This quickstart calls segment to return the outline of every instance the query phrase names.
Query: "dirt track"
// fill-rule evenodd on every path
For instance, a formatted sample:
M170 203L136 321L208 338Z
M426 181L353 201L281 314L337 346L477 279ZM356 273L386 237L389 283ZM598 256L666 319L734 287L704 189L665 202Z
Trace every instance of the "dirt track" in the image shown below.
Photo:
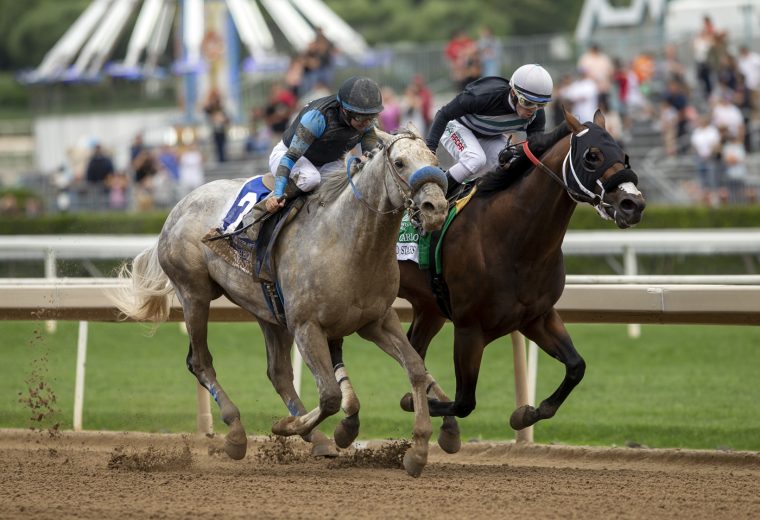
M0 430L0 518L102 519L107 518L439 518L593 518L760 518L760 453L737 453L631 449L601 449L481 443L466 444L458 455L450 456L433 447L428 465L419 480L408 477L402 469L392 467L401 448L399 444L372 445L366 450L342 452L338 459L310 460L300 440L285 444L264 439L253 440L245 459L236 463L217 451L221 440L173 435L94 433L65 433L52 437L46 432Z

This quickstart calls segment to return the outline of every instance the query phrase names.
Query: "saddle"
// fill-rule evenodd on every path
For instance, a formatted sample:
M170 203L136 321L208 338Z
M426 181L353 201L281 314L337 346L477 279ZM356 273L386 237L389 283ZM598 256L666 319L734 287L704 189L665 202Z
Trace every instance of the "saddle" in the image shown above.
M279 323L285 325L284 300L277 279L276 265L272 253L278 237L287 224L291 222L306 202L306 197L302 195L286 201L285 207L275 214L266 214L261 220L261 226L255 240L249 235L249 231L256 221L243 219L243 225L238 229L230 233L224 233L218 228L210 229L201 240L206 246L232 266L251 276L255 281L260 283L268 306Z

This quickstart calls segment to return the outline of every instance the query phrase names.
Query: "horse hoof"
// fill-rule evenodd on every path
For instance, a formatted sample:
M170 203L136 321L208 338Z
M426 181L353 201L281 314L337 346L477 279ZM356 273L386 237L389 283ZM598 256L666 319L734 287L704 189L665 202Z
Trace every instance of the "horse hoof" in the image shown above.
M457 424L454 420L453 424L448 424L444 423L440 429L437 441L440 448L445 452L449 454L457 453L461 447L461 441L460 432Z
M240 460L245 457L247 449L247 438L245 432L239 419L234 419L230 426L230 430L225 437L224 451L232 460Z
M413 398L411 393L407 393L401 398L400 405L402 409L407 412L414 412Z
M325 437L325 440L313 444L311 451L311 456L317 458L334 458L339 456L338 451L333 442Z
M311 452L311 456L317 458L323 457L330 458L338 457L338 452L333 441L329 439L320 431L315 429L310 433L304 436L303 437L304 441L308 442L312 445Z
M275 435L286 436L290 436L295 434L298 432L293 431L293 424L299 419L295 416L288 416L276 422L272 427L272 431Z
M417 455L414 449L410 448L406 452L403 459L403 464L406 471L409 475L415 478L420 476L427 462L427 457Z
M514 411L510 418L510 425L514 430L518 431L534 424L538 421L537 411L533 406L527 405L523 405Z
M351 445L358 435L359 431L359 422L358 413L343 419L336 427L334 434L335 443L340 448L345 449Z

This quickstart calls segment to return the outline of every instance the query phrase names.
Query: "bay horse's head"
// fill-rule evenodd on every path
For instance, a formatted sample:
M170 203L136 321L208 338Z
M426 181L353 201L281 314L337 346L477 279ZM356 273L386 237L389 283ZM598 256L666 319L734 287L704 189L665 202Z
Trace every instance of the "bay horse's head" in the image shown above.
M428 232L438 230L443 226L447 212L447 201L445 195L447 184L444 172L439 168L436 156L427 148L424 139L411 122L406 128L402 128L394 136L378 130L377 132L382 144L376 154L382 154L385 166L396 186L395 195L389 189L389 196L402 198L396 205L406 205L420 223L424 231Z
M630 167L627 156L619 145L605 129L605 118L600 110L596 110L593 123L589 122L584 125L563 107L564 115L572 133L570 150L563 164L563 176L569 195L580 202L587 202L594 206L602 217L613 220L620 229L627 228L639 223L646 204L643 196L637 187L638 178Z

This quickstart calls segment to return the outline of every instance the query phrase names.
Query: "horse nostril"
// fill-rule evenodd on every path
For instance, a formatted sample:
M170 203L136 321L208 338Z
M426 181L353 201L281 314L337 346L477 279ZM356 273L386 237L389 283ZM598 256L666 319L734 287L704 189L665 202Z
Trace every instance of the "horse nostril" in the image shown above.
M431 213L435 211L436 209L435 205L432 203L427 201L422 204L421 208L420 208L422 212L427 213Z
M622 200L620 204L620 210L627 214L631 214L639 211L639 204L635 201L631 199L627 198Z

